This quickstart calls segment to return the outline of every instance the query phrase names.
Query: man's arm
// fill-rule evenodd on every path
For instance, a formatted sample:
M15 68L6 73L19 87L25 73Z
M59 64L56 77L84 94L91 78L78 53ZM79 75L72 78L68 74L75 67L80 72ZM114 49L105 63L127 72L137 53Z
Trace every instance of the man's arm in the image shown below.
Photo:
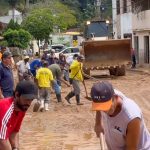
M61 81L66 85L69 87L72 86L70 84L61 77L60 80Z
M126 144L126 150L138 150L138 146L140 137L140 130L141 120L138 118L136 118L132 120L128 125L127 129Z
M3 99L4 97L0 86L0 99Z
M4 98L3 93L1 89L1 84L0 87L0 99L3 99ZM3 74L1 67L0 69L0 82L2 79L2 72Z
M9 140L12 148L19 148L19 132L13 132L10 137Z
M12 150L11 146L8 140L6 140L0 139L0 150Z
M101 112L100 111L96 111L95 125L94 131L96 132L97 137L99 137L101 132L105 133L104 132L103 127L101 121Z

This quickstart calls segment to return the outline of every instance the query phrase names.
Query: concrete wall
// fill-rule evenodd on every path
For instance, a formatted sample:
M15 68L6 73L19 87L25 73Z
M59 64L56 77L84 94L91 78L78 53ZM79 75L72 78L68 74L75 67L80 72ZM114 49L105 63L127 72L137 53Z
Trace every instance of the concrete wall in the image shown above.
M127 13L121 14L121 38L124 38L124 34L127 33L132 33L132 13L130 12L131 13Z
M120 0L120 9L121 7L120 13L121 14L117 15L116 10L116 0L112 0L113 14L113 30L116 34L115 33L115 38L117 38L120 34L121 38L123 38L123 34L128 33L132 33L133 40L132 41L132 47L135 48L135 45L134 36L137 36L139 40L138 39L139 46L138 53L136 54L139 59L139 64L144 64L144 55L146 55L145 50L144 36L149 36L149 41L150 39L150 10L148 10L136 13L132 13L131 4L131 0L128 0L127 3L127 13L123 13L123 2L124 1ZM150 51L149 49L149 53L150 55ZM150 40L149 43L150 44ZM150 45L149 46L150 49Z
M115 34L114 33L114 38L117 39L117 19L116 6L116 0L112 0L112 12L113 16L112 14L113 24L113 31Z
M139 40L139 53L135 54L138 55L139 59L139 62L137 62L141 65L146 64L144 62L145 48L144 38L145 36L149 36L149 45L150 43L150 36L148 32L146 31L140 31L142 32L137 32L133 34L136 36L138 36ZM135 49L134 45L133 46ZM150 54L150 49L149 52ZM149 46L150 48L150 45ZM150 56L149 57L150 59Z
M145 10L147 11L143 11L137 14L133 14L132 16L133 24L132 23L133 27L133 30L145 30L149 29L150 31L150 10Z
M144 64L144 58L145 52L144 48L145 50L144 36L149 36L150 39L150 10L145 10L147 11L138 12L140 13L134 14L132 15L133 25L132 23L133 29L133 33L134 35L139 37L139 55L138 53L139 57L139 64L142 65ZM150 44L150 41L149 39L149 43ZM149 47L150 47L150 45L149 44ZM150 49L149 52L150 54Z
M124 1L120 0L120 13L118 16L116 12L117 11L116 8L117 10L116 5L116 0L112 0L113 14L113 32L117 33L115 34L115 38L119 38L117 37L123 38L125 33L132 33L132 16L131 7L127 7L127 13L123 13L123 2ZM127 3L127 6L130 6L131 4L131 3L129 0Z

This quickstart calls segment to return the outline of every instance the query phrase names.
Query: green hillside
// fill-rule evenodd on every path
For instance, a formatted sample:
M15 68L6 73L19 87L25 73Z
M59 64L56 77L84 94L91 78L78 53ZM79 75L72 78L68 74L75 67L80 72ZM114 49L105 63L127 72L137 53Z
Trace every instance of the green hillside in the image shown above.
M4 0L0 0L0 16L7 14L9 7L8 3Z

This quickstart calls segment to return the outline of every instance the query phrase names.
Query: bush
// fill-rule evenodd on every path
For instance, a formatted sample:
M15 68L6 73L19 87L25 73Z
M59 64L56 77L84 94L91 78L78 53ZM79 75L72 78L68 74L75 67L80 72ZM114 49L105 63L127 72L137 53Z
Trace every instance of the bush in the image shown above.
M31 34L29 32L22 29L16 30L8 29L3 35L5 40L8 42L8 46L11 47L16 47L23 48L23 49L27 48L29 43L31 39Z
M0 41L0 46L7 47L8 46L8 42L4 40L5 41Z
M6 31L9 29L15 30L19 30L20 29L20 25L16 22L18 21L15 22L12 18L7 26Z

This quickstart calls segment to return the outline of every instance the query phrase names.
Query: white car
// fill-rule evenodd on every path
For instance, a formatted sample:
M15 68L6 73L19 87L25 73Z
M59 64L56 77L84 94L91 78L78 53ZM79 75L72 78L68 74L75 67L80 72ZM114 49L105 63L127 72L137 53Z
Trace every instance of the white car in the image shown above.
M59 58L59 54L62 53L67 57L72 55L73 56L75 54L80 54L79 48L77 47L68 47L59 52L55 52L56 57Z

